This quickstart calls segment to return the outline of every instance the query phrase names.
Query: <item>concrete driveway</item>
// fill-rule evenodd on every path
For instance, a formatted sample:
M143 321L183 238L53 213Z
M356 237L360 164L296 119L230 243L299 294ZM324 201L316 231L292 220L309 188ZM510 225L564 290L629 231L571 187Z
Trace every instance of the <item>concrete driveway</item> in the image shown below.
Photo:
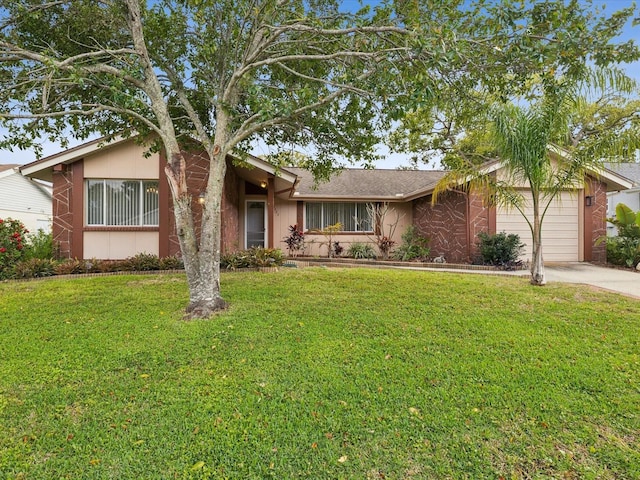
M587 263L573 263L569 264L545 265L546 282L560 282L586 284L612 291L635 297L640 298L640 273L597 266Z

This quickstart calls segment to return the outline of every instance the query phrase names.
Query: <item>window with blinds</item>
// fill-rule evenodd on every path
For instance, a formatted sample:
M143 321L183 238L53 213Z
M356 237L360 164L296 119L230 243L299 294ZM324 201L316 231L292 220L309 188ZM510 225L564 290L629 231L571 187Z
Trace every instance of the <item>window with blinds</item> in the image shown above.
M307 202L305 205L305 225L307 230L322 230L328 226L333 225L339 222L342 224L342 231L351 232L372 231L372 222L367 207L367 203L341 202Z
M86 189L87 225L92 226L159 226L159 207L158 180L101 180L87 180Z

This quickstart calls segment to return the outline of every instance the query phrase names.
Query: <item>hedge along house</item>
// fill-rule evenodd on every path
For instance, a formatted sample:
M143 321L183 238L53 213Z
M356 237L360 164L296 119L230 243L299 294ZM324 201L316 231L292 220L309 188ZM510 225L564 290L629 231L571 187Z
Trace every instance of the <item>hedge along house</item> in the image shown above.
M327 256L326 237L317 231L340 221L344 229L333 238L346 248L353 242L372 242L376 232L389 233L389 223L397 223L392 240L399 244L407 226L415 225L419 233L429 237L432 256L445 256L448 262L470 262L476 255L477 233L516 232L530 245L530 233L519 213L484 205L481 195L453 191L440 196L437 205L431 202L433 189L444 173L439 171L368 170L344 169L329 181L315 186L310 172L297 168L276 168L257 157L249 156L242 162L229 162L223 191L221 243L223 253L255 246L286 248L284 241L292 224L305 231L306 255ZM140 253L151 253L162 257L179 254L170 194L164 175L165 160L162 154L145 155L145 148L128 139L119 138L109 143L97 140L23 166L21 170L25 176L53 182L53 234L63 256L74 258L122 259ZM585 179L586 188L563 193L545 220L543 228L544 255L546 261L605 261L604 246L594 246L595 240L606 231L606 191L629 189L631 181L606 170ZM198 226L201 208L198 199L206 184L209 163L204 153L187 153L187 182ZM367 204L389 204L389 211L382 225L374 225L367 213ZM487 166L486 174L499 174L499 162Z

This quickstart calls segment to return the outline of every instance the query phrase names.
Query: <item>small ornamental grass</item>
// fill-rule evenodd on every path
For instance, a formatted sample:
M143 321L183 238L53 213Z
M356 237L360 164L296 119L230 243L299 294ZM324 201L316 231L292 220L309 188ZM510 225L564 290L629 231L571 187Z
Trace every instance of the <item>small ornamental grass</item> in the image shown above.
M219 479L309 478L318 479L530 479L640 479L640 301L579 286L549 285L531 289L526 279L414 271L307 268L285 270L275 275L242 272L222 275L222 291L232 307L208 321L181 321L188 295L184 274L132 276L128 275L0 283L0 471L6 479Z

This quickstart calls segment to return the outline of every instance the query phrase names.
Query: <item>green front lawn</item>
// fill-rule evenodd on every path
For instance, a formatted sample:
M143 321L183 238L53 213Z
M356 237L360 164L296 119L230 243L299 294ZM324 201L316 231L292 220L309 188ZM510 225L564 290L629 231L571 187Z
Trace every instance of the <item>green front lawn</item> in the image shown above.
M498 478L640 479L640 301L579 286L530 287L527 279L407 271L310 268L269 273L236 273L223 275L223 289L232 309L210 321L182 322L181 317L187 291L183 275L116 276L0 284L0 479L161 479L212 478L423 479Z

